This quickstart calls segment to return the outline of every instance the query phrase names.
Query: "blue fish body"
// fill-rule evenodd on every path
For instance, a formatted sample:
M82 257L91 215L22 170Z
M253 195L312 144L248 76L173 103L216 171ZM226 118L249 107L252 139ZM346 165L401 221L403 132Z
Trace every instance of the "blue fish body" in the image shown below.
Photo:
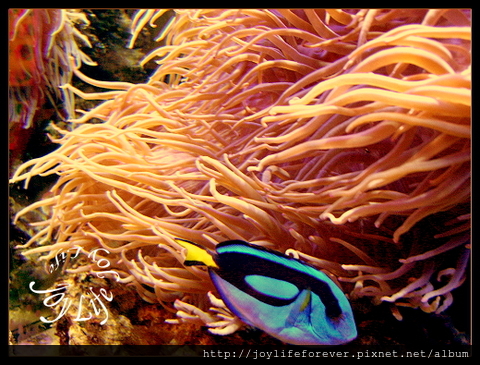
M219 243L216 247L216 253L211 255L215 265L209 265L209 273L212 281L228 308L244 322L260 329L286 343L300 345L336 345L348 342L357 337L357 331L351 307L343 292L326 274L303 262L275 251L241 241L235 240Z

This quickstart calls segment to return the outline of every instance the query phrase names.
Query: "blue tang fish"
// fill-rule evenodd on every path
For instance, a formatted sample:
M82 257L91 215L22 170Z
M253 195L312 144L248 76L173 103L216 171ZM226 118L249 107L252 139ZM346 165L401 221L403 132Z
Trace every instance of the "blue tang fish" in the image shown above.
M324 273L301 261L272 250L239 240L226 241L216 245L216 252L208 252L193 242L175 238L175 242L188 249L184 265L206 265L213 283L227 307L244 322L259 329L288 344L305 345L336 345L348 342L356 338L357 332L351 307L346 297L339 287Z

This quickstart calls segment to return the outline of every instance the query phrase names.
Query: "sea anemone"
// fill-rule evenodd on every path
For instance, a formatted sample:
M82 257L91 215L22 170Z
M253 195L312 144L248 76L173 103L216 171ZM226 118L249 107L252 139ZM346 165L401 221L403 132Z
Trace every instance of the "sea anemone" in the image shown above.
M167 44L153 51L144 61L157 60L159 67L146 84L96 81L74 70L84 82L110 91L87 94L68 84L64 87L84 98L105 100L102 104L69 121L77 127L57 139L58 149L46 156L26 162L15 173L11 182L25 181L26 188L32 176L59 175L48 196L17 213L17 221L36 208L49 210L49 220L34 223L39 230L23 248L25 255L39 254L46 264L58 250L78 246L86 253L101 247L109 251L105 257L121 277L120 282L134 285L145 301L161 303L178 314L172 324L186 321L209 325L213 333L233 333L241 324L218 298L206 272L201 267L183 267L184 251L173 239L177 236L213 249L216 243L230 239L240 239L293 255L333 274L350 298L370 297L374 303L391 302L394 315L401 318L397 305L441 312L453 302L451 291L463 284L469 259L470 213L470 11L453 9L431 10L414 9L370 10L218 10L178 10L158 38ZM165 11L138 11L133 26L134 40L146 24L153 24ZM80 265L75 272L89 271L95 268ZM92 118L103 123L88 123Z
M61 9L9 9L8 15L9 29L9 109L10 149L14 150L21 147L25 143L26 129L30 130L42 107L45 102L49 102L52 108L56 108L62 117L73 115L73 94L69 91L62 91L59 86L71 82L72 70L69 57L74 57L76 67L80 67L82 63L92 65L96 64L81 51L77 43L77 39L89 46L89 40L75 28L74 23L80 23L89 24L83 13L73 10L69 11ZM58 102L62 104L61 108L57 108Z

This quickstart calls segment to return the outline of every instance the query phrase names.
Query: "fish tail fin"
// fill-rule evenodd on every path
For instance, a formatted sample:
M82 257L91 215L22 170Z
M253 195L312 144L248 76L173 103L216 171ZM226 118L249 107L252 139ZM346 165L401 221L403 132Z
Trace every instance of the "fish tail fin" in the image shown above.
M209 267L218 268L218 267L214 260L213 255L204 248L193 242L184 239L176 238L175 237L174 241L187 250L186 256L185 258L184 265L188 266L201 265L205 265Z

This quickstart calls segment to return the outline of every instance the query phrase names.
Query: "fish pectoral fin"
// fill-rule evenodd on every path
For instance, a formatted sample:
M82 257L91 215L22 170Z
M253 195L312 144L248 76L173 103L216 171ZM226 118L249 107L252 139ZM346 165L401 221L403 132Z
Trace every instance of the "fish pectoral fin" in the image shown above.
M312 294L310 288L301 292L293 304L287 319L286 322L287 326L292 327L298 327L298 325L302 323L306 324L310 323L310 319L312 298Z
M306 292L305 298L303 300L301 304L300 309L301 312L308 311L308 313L310 313L311 305L311 293L310 289L308 289L304 292Z
M185 266L201 265L205 265L209 267L218 268L217 264L216 264L212 255L207 250L195 243L184 239L174 238L175 242L179 244L179 245L187 250L186 256L184 262Z

